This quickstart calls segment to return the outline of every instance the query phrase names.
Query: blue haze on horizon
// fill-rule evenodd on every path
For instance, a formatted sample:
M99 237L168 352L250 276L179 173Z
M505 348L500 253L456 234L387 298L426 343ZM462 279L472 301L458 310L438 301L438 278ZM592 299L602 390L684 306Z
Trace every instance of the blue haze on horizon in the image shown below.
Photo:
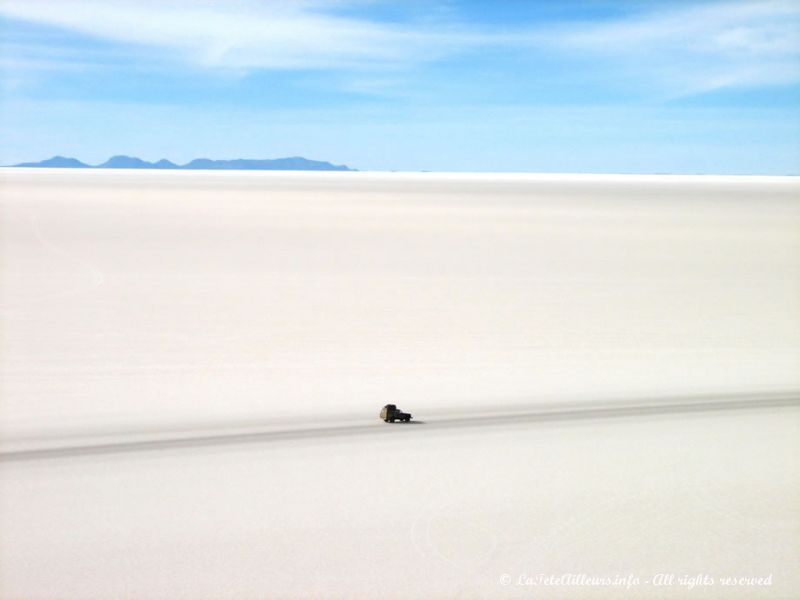
M561 2L437 0L423 1L330 0L267 1L163 0L155 4L129 0L0 0L0 165L42 160L58 153L94 164L118 153L182 163L200 157L219 159L303 156L367 170L490 171L638 173L800 174L800 3L795 0L736 0L695 2L579 0Z

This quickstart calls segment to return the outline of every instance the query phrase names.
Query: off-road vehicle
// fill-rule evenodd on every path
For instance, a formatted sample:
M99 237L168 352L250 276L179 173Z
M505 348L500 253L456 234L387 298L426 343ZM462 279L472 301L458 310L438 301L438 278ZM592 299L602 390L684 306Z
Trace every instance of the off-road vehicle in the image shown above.
M412 415L399 410L395 404L387 404L382 409L380 413L380 418L387 422L392 422L397 421L408 422L412 419Z

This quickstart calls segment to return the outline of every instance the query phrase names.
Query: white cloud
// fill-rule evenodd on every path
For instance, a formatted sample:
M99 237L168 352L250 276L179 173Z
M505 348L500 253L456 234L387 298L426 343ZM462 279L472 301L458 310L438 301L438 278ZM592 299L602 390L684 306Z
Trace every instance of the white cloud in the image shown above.
M133 0L0 0L0 15L61 28L108 40L135 45L158 52L158 63L167 58L195 66L241 72L259 69L328 69L381 74L351 77L354 88L386 87L382 82L396 80L390 72L487 46L503 47L532 57L534 65L538 54L549 52L588 66L604 84L655 90L662 96L689 95L719 88L794 83L800 81L800 4L794 0L753 0L698 4L637 5L648 9L635 15L592 23L565 22L558 24L521 23L503 30L432 19L401 23L367 18L357 10L364 0L329 2L298 0L290 2L263 0L160 0L156 3ZM343 13L333 10L342 7L355 9ZM448 11L438 13L437 19L447 18Z
M321 9L338 5L303 2L259 2L251 0L220 2L189 0L162 0L158 2L90 0L2 0L0 10L5 16L63 28L114 41L158 47L176 54L184 60L205 66L241 69L351 68L360 66L387 65L432 58L440 55L454 44L460 45L469 41L466 35L455 32L451 34L359 18L337 16Z
M542 44L579 55L590 56L609 67L617 77L634 78L677 96L729 87L794 83L800 81L800 4L794 0L759 0L724 2L695 5L668 4L666 9L615 21L596 24L568 24L552 32L534 36L533 45Z

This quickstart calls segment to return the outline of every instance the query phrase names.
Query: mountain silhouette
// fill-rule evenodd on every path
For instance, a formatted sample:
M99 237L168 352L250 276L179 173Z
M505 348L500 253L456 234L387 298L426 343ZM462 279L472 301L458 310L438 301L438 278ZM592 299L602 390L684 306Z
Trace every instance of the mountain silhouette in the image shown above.
M322 170L345 171L352 170L345 166L334 165L328 162L311 160L300 157L291 157L275 159L242 159L226 160L196 159L180 168L189 169L215 169L238 170Z
M65 157L57 155L49 159L40 162L32 163L23 163L13 166L22 167L33 167L56 168L90 168L90 166L74 158Z
M134 157L122 155L117 155L110 158L105 162L94 166L86 164L76 159L58 156L39 162L22 163L13 166L22 167L74 168L153 169L217 170L301 170L324 171L351 171L355 170L343 165L337 165L324 161L310 160L299 156L293 157L273 159L250 159L216 160L205 158L195 159L184 165L178 165L166 159L153 163Z
M135 157L131 157L122 155L117 155L110 158L104 163L97 165L97 168L126 168L131 169L154 168L154 164Z
M151 168L164 169L174 169L181 168L174 163L166 159L162 159L157 162L152 164Z

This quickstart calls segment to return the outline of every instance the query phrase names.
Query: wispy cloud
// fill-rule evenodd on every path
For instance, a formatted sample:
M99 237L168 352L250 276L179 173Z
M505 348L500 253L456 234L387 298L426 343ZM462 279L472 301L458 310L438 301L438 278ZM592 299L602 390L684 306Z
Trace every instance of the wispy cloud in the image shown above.
M671 91L674 95L685 95L729 87L795 83L800 81L800 4L792 0L768 0L764 1L740 1L693 5L672 4L660 10L601 24L567 24L551 32L534 36L533 44L543 44L582 56L588 56L608 66L608 72L618 77L627 77Z
M638 13L599 22L507 23L501 29L459 19L457 11L431 11L423 4L418 20L383 20L358 9L372 4L357 0L333 2L298 0L291 2L244 0L162 0L152 3L133 0L0 0L0 14L6 17L45 25L159 52L158 62L174 61L195 67L242 72L265 69L310 69L352 71L355 89L385 89L387 81L397 80L392 71L407 71L422 65L483 48L497 47L529 57L545 53L591 66L583 71L601 73L607 84L651 89L665 96L684 96L722 88L800 83L800 5L794 0L753 0L690 4L675 3L638 5Z
M2 0L0 10L5 16L67 29L109 40L156 47L169 51L182 60L204 66L240 69L269 69L350 68L399 65L412 61L433 59L473 41L466 32L433 30L429 26L396 24L361 18L339 16L333 11L343 3L230 1L226 2L167 0L152 3L124 0L64 0L54 3L50 0Z

